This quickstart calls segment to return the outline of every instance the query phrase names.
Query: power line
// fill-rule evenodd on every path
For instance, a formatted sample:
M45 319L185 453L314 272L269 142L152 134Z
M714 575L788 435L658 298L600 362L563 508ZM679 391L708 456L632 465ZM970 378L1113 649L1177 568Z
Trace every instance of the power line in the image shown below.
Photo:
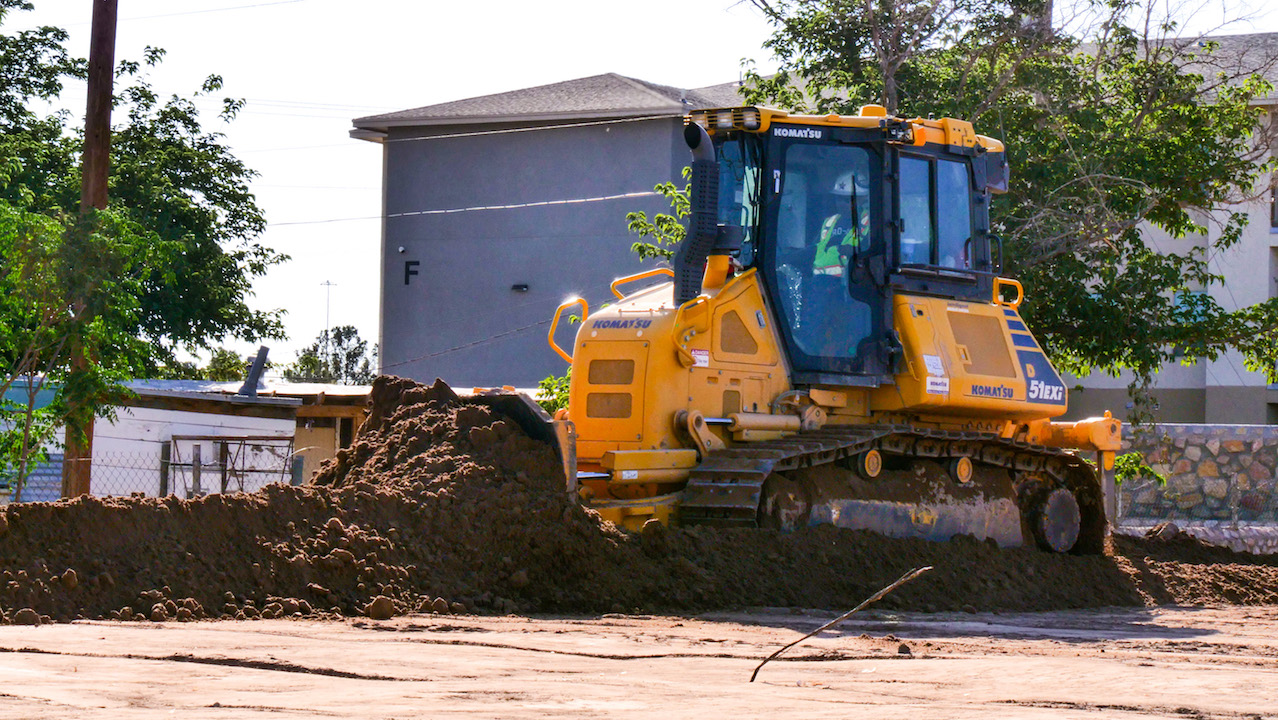
M127 21L144 20L221 12L248 9L304 2L306 0L276 0L272 2L257 3L246 5L204 9L146 16L123 18L120 20Z
M145 16L119 18L118 22L126 22L155 19L181 16L222 12L298 3L307 0L276 0L272 2L264 2L245 5L178 12ZM59 24L64 27L77 27L91 25L89 21Z
M415 211L373 216L352 217L310 221L298 221L274 223L267 223L271 227L321 224L354 221L387 219L405 217L454 214L470 212L521 209L540 207L568 205L656 196L662 194L656 191L642 191L595 197L540 201L499 205Z
M372 110L389 111L390 109L385 106L355 105L331 103L323 103L301 100L289 100L254 98L243 98L249 103L287 107L299 107L320 109L347 110Z
M286 189L327 190L346 190L363 191L380 190L380 188L375 186L341 186L319 185L266 184L254 184L253 188Z
M492 336L417 357L393 363L382 364L383 373L387 368L392 368L429 359L464 349L488 343L501 338L519 333L542 325L546 325L552 322L553 318L543 320Z
M299 146L253 149L236 150L237 153L259 153L289 151L296 151L317 149L340 148L357 148L364 149L359 146L352 143L329 144L305 146Z

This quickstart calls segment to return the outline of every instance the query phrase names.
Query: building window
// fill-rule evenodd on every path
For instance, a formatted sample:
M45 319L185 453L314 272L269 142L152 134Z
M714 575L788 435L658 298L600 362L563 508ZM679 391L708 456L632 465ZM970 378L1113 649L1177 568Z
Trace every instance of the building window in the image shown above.
M1278 232L1278 187L1271 188L1270 216L1271 228L1271 232Z

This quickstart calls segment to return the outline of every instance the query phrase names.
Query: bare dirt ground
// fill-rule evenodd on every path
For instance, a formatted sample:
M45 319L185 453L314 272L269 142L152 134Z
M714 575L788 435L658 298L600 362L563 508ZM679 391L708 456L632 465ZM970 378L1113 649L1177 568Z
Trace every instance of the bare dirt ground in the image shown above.
M856 617L764 667L756 683L747 682L759 660L832 617L829 612L770 610L681 617L625 616L539 618L411 615L388 620L125 623L90 621L32 627L0 626L0 718L400 718L433 717L554 718L573 717L1035 718L1278 718L1278 607L1114 608L1018 614L874 612Z

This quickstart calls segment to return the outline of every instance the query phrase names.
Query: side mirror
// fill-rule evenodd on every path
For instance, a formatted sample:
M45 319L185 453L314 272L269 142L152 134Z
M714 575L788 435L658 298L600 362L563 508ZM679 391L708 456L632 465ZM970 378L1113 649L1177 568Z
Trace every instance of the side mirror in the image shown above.
M992 193L1002 194L1008 192L1010 181L1010 172L1004 152L988 152L983 155L985 166L985 188Z

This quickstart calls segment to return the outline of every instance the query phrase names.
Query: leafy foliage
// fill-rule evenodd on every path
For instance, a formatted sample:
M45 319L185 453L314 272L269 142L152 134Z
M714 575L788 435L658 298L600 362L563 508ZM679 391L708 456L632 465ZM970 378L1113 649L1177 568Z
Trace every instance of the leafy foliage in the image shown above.
M552 416L560 409L568 408L571 377L571 368L570 366L562 377L549 376L538 382L538 404Z
M1171 38L1174 20L1144 23L1155 31L1142 35L1126 21L1150 19L1152 10L1129 0L1056 9L1101 13L1090 22L1054 30L1047 21L1053 5L1035 0L818 0L753 0L774 22L777 30L767 44L784 63L783 71L768 79L753 73L747 99L807 111L855 113L861 104L878 101L906 117L935 115L971 119L978 131L1004 139L1013 172L1012 189L991 204L992 226L1005 240L1007 274L1019 277L1028 291L1022 311L1060 368L1077 374L1130 372L1138 401L1164 363L1215 359L1231 349L1241 352L1249 369L1267 372L1273 381L1278 353L1278 300L1234 309L1224 307L1206 291L1224 281L1211 267L1212 258L1236 245L1248 220L1242 204L1257 197L1257 179L1274 167L1267 154L1274 132L1252 101L1272 90L1261 76L1278 58L1256 54L1241 58L1221 54L1215 42Z
M205 379L213 381L231 382L245 379L247 360L234 352L221 347L214 350L208 366L204 369L202 374Z
M148 47L141 62L123 61L118 66L108 194L114 210L164 243L153 272L133 289L138 306L131 330L150 346L138 371L153 374L180 349L212 349L220 339L237 338L252 341L283 336L278 312L257 311L248 306L252 280L285 258L254 241L265 227L264 217L247 186L256 174L232 154L221 133L206 131L194 100L220 91L222 80L211 75L192 98L159 98L144 73L161 62L164 51ZM55 100L62 91L62 78L84 76L86 61L70 58L63 47L67 37L63 30L47 27L0 37L0 157L18 163L0 185L0 197L30 211L54 217L75 211L79 203L81 138L66 113L39 117L31 109L37 100ZM220 120L230 122L242 106L242 100L224 100ZM26 6L16 0L0 0L0 22L9 10Z
M361 385L370 384L375 376L375 364L377 356L377 347L360 338L357 329L353 326L345 325L322 331L313 344L299 353L296 361L282 370L285 378L292 382L332 383L350 385Z
M1167 478L1146 463L1143 455L1136 451L1117 455L1114 462L1115 481L1119 483L1146 478L1155 480L1159 485L1165 485Z
M60 97L66 77L85 77L87 62L67 54L65 30L44 27L15 33L0 32L0 288L0 358L6 366L3 389L12 390L0 411L0 463L20 481L57 426L66 422L70 439L124 393L119 381L176 367L175 350L209 348L224 338L256 339L283 335L278 312L259 312L248 307L251 280L285 258L255 243L265 221L247 186L254 173L231 154L221 134L205 130L193 100L176 96L162 102L142 72L158 63L164 52L148 48L142 62L120 62L116 82L131 81L116 94L109 181L111 205L104 211L79 214L81 136L68 113L37 114L34 109ZM0 25L15 11L32 9L24 0L0 0ZM224 100L221 120L231 121L242 102ZM195 96L218 92L221 80L212 75ZM56 388L54 401L37 405L36 396Z
M650 220L644 211L629 212L626 216L628 230L639 235L641 240L632 243L632 249L642 261L652 258L669 259L673 257L674 247L685 237L686 229L682 222L690 213L689 186L685 184L682 189L677 188L674 183L665 182L655 185L654 190L663 195L671 204L672 214L658 213ZM691 168L685 168L683 174L686 180L690 175Z
M0 256L6 260L0 271L0 357L6 368L0 379L0 473L18 490L57 429L79 406L105 415L106 405L126 393L119 385L148 355L147 343L129 332L136 323L140 305L134 300L139 287L150 279L157 254L164 254L166 244L112 209L74 220L47 217L0 200ZM93 361L83 368L72 368L72 350L77 347ZM39 396L55 390L52 402L38 403Z

